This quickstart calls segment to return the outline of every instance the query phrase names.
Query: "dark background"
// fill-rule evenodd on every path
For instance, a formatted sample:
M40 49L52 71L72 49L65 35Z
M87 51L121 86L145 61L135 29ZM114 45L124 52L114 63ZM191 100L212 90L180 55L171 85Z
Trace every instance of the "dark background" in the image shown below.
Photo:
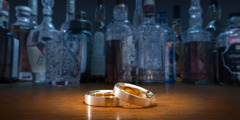
M156 4L156 13L160 11L167 11L169 24L170 26L172 23L172 13L173 15L172 9L174 5L180 5L181 7L182 18L183 26L183 30L186 30L188 26L188 10L190 6L190 1L192 0L155 0ZM65 20L66 14L66 0L55 0L55 4L53 8L53 23L57 29L59 29L61 25ZM240 1L238 0L220 0L222 9L222 18L221 20L224 25L227 25L227 22L228 14L232 12L240 11ZM94 22L94 15L97 2L97 0L76 0L76 11L78 11L83 10L87 12L87 18L92 22ZM14 22L16 21L15 12L15 7L18 5L28 5L28 0L6 0L9 2L10 6L10 25ZM113 19L113 8L116 0L105 0L106 16L106 24L109 24ZM201 4L203 11L203 15L204 27L206 26L208 22L207 13L209 2L209 0L201 0ZM135 7L135 0L127 0L127 2L129 10L129 20L132 24L132 18ZM42 7L41 0L39 0L38 19L38 23L40 24L42 20Z

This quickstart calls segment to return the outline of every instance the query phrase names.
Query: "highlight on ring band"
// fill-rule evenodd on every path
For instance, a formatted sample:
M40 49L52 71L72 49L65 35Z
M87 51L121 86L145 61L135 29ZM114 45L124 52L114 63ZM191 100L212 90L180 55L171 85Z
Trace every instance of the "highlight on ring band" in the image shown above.
M113 91L114 90L92 90L94 91L90 91L85 94L85 103L89 105L96 106L111 107L119 106L119 99L114 96Z

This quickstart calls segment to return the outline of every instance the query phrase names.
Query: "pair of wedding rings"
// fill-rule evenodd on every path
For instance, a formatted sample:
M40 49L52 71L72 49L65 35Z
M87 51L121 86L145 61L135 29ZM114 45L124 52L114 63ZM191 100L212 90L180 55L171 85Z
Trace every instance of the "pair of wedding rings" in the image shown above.
M120 105L120 101L123 101L131 104L145 107L149 107L154 105L155 103L155 98L154 94L150 91L139 86L127 83L116 83L113 90L96 90L90 91L85 94L85 103L89 105L98 106L114 107Z

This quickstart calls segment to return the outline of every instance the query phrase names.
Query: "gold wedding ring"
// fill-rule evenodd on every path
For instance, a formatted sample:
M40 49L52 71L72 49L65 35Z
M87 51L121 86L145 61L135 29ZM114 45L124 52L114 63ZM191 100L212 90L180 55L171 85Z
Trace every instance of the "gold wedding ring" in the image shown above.
M115 96L121 100L131 104L137 105L145 107L149 107L154 105L155 101L155 97L153 93L146 89L142 88L142 87L127 83L118 83L116 84L115 84L113 92Z
M94 91L90 91L85 94L85 103L89 105L98 106L112 107L119 106L119 100L118 98L114 96L113 91L114 90L92 90Z

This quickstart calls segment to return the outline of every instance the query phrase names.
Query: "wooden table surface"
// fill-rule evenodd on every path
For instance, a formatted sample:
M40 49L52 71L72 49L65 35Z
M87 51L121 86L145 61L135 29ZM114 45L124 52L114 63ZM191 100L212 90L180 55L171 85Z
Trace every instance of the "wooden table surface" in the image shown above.
M84 95L87 91L103 89L113 89L113 85L97 84L98 83L90 84L81 84L80 86L72 87L61 87L39 86L33 86L29 83L15 83L13 84L0 85L0 120L82 120L101 119L105 120L109 119L116 120L134 119L155 120L227 120L240 120L240 87L211 85L201 86L181 84L171 85L141 85L144 87L152 91L155 95L157 104L155 107L145 108L133 106L127 107L128 105L124 107L95 107L84 104Z

